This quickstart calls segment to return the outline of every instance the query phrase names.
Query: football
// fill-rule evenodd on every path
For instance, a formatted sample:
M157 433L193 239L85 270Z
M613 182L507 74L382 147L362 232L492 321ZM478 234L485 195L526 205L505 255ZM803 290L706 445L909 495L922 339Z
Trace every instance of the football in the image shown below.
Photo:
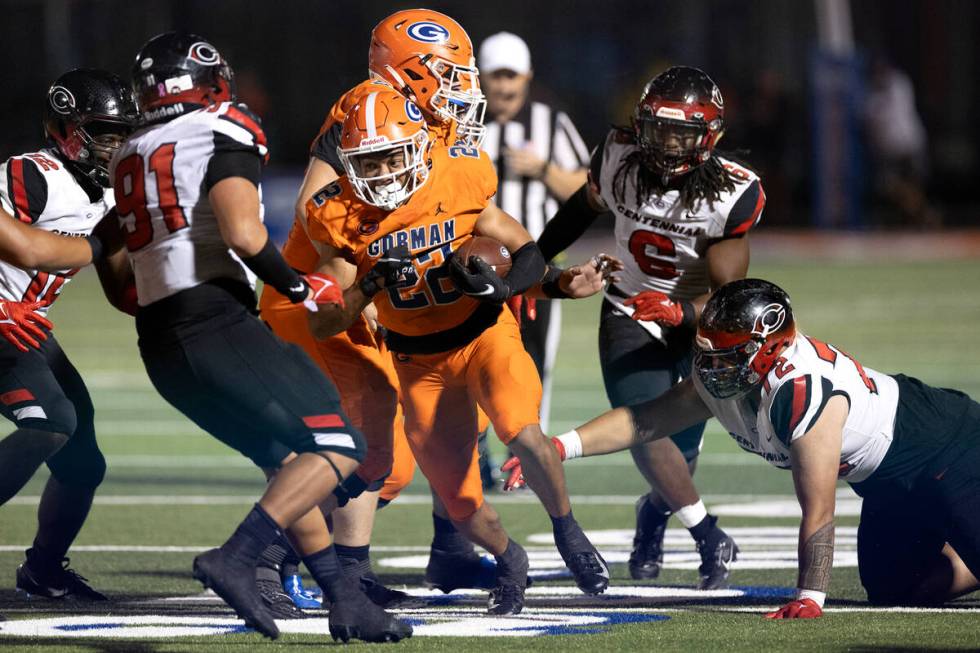
M456 255L462 257L468 265L470 257L478 256L490 266L499 277L505 278L511 269L512 261L510 253L505 246L495 239L483 236L475 236L466 242L456 251Z

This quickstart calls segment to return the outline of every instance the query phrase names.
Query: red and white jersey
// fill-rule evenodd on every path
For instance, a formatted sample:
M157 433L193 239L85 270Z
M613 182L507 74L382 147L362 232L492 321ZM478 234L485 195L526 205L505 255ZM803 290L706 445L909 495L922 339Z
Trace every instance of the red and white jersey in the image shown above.
M254 153L265 160L268 154L265 137L258 119L242 104L223 103L212 107L190 112L168 121L148 126L136 132L115 155L110 165L110 175L116 190L117 210L134 270L139 304L145 306L211 279L226 278L253 284L255 279L223 241L216 218L208 199L209 164L216 154L241 151Z
M36 228L69 236L85 237L89 235L98 223L114 205L112 190L100 188L94 183L79 182L52 149L43 150L10 158L0 166L0 202L5 210L19 220ZM41 304L37 312L44 314L77 270L64 270L54 273L19 268L0 261L0 298L7 300L37 302Z
M616 255L625 265L616 286L629 297L646 290L660 291L675 300L692 300L708 292L710 288L705 252L710 245L720 239L742 236L759 222L766 199L759 177L754 173L720 156L714 155L732 174L737 182L734 191L721 193L719 200L711 203L701 201L690 211L683 207L678 190L670 190L662 195L652 195L637 201L635 172L617 180L617 174L628 157L640 149L618 130L611 130L601 149L594 154L590 172L590 184L615 216ZM633 310L622 305L622 298L607 292L605 297L624 313L631 315ZM661 337L661 328L653 322L639 322L656 337Z
M864 367L840 349L799 333L794 343L780 357L764 381L760 400L751 398L720 400L712 397L700 382L696 374L692 374L695 387L702 399L722 425L743 449L759 455L776 467L790 468L790 444L813 428L831 396L842 395L848 399L849 409L842 434L839 477L849 483L864 481L878 468L892 442L899 397L898 383L891 376Z

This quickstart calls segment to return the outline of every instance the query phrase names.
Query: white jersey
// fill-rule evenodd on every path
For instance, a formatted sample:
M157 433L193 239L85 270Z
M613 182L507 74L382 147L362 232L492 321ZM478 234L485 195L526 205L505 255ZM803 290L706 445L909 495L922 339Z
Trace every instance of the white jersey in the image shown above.
M0 166L0 202L5 210L17 219L36 228L69 236L87 237L99 222L114 205L112 190L102 188L87 180L80 182L66 167L64 162L49 148L40 151L10 158ZM39 302L38 312L44 315L77 270L64 270L54 273L20 268L0 261L0 298L13 301Z
M626 265L615 286L628 297L646 290L660 291L675 300L693 300L711 290L705 253L709 246L720 239L742 236L760 220L765 201L765 196L758 175L716 155L737 181L734 191L721 193L719 200L712 203L700 202L690 212L682 206L679 190L671 190L661 195L653 195L637 204L635 174L629 175L621 196L616 177L625 159L640 148L614 130L608 134L601 151L594 155L590 173L591 184L615 217L616 256ZM633 310L622 305L623 298L607 291L606 298L624 313L631 315ZM656 337L662 338L660 327L654 322L639 322Z
M790 469L790 444L813 427L829 399L836 394L846 397L850 405L843 431L839 477L851 484L865 480L877 469L892 443L899 396L897 381L892 377L862 366L840 349L799 333L794 343L783 353L765 379L758 405L752 399L720 400L711 396L694 373L692 377L699 395L722 425L743 449L761 456L776 467Z
M241 104L223 103L212 108L196 110L159 124L149 126L135 133L112 159L110 170L119 203L117 209L134 269L139 305L145 306L209 280L223 278L254 284L254 276L228 248L221 236L216 218L208 200L210 163L217 153L252 152L264 160L267 156L266 140L258 119Z

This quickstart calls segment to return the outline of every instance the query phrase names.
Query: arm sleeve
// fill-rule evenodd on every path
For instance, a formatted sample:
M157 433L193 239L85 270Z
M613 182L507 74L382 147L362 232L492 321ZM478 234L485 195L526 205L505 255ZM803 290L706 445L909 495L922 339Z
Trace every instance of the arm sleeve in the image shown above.
M586 183L568 199L547 223L545 228L537 242L545 261L549 261L577 240L588 228L600 213L596 211L590 206L587 198L588 188Z
M732 207L727 218L724 231L724 237L728 238L741 236L746 233L760 221L766 198L759 179L755 179L742 194Z
M513 295L522 293L542 280L546 270L545 261L537 245L533 242L529 242L513 253L511 270L507 275L506 281Z
M339 145L342 128L342 123L335 122L332 126L323 132L314 142L311 148L310 156L325 162L332 167L339 177L344 175L345 171L336 149Z
M3 205L20 221L29 224L35 224L45 209L48 195L47 183L44 177L35 164L25 157L13 157L7 161L0 185L0 197L3 201Z
M231 177L242 177L250 181L258 188L261 178L262 160L256 151L243 147L239 147L237 141L223 134L215 132L215 152L209 161L205 177L205 190L210 191L213 186L223 179Z
M769 409L769 415L775 434L784 445L790 446L792 441L807 433L817 421L830 398L840 392L835 392L832 382L825 377L812 375L802 375L787 380L777 388Z

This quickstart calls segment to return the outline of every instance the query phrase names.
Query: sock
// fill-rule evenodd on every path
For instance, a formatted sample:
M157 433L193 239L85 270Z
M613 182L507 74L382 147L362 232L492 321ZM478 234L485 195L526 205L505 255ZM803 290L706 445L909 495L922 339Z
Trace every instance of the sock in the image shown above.
M295 575L299 575L299 565L301 561L300 557L287 539L286 542L289 546L282 563L281 574L284 579Z
M567 536L581 530L574 517L572 512L570 510L568 514L560 517L550 517L553 525L553 532L557 538L559 535L563 536Z
M274 543L269 546L260 554L258 564L261 566L273 569L277 571L281 570L283 562L291 548L285 535L281 535Z
M341 565L343 573L353 578L360 579L366 577L371 578L375 577L371 566L370 555L370 545L356 546L346 546L335 542L334 548Z
M356 584L344 575L341 564L333 544L318 552L304 557L303 561L330 602L335 603L339 600L352 598L359 590Z
M526 553L521 546L512 539L509 539L507 547L503 553L497 556L494 556L497 563L497 576L498 580L511 580L519 582L522 584L526 581L527 573L527 558ZM511 578L519 574L523 578Z
M283 534L279 526L258 504L256 504L226 543L221 546L221 550L240 562L251 566L255 565L261 553Z
M434 534L431 547L451 554L462 555L460 556L474 554L474 548L472 543L459 532L450 520L444 519L434 514L433 517Z
M656 505L647 495L641 499L639 508L637 512L637 524L646 529L654 529L667 522L670 516L670 511L662 509Z
M704 541L714 528L717 521L717 518L707 514L699 523L693 526L688 529L693 539L697 542Z

